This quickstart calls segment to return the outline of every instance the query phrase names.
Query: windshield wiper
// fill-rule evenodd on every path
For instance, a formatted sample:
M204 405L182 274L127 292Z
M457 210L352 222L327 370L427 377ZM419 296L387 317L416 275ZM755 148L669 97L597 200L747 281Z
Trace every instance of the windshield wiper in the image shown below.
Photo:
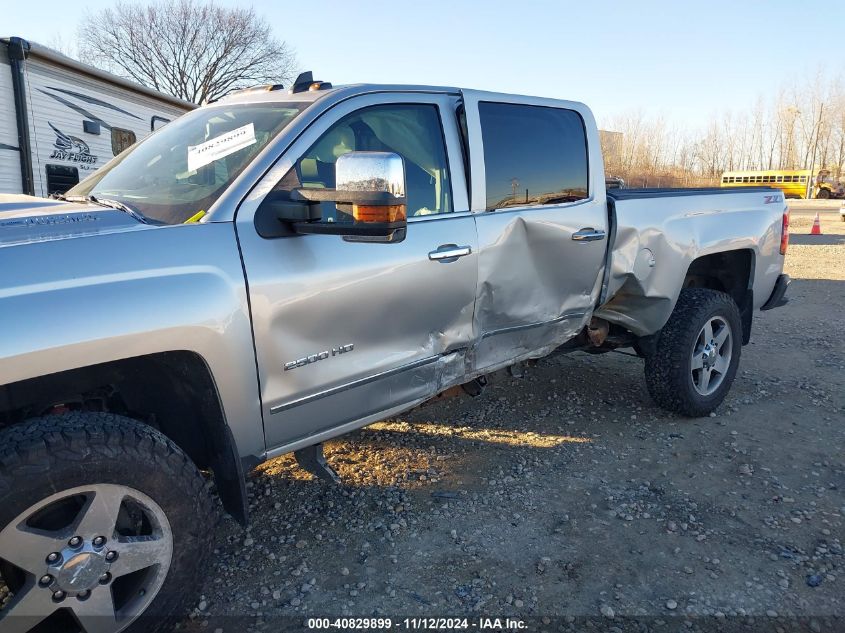
M81 201L90 202L108 208L116 209L124 212L128 214L136 220L144 224L150 224L149 220L145 217L134 207L126 203L113 199L95 197L94 195L90 194L85 196L79 196L65 197L64 200L72 202Z

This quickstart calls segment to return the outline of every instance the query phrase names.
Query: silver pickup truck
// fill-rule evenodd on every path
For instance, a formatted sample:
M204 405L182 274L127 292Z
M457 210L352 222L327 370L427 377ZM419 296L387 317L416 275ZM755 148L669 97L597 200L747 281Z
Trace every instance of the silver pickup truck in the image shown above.
M632 348L644 359L646 386L657 405L683 416L705 416L721 403L733 381L755 310L781 306L789 279L782 273L789 219L782 193L774 189L606 190L598 133L591 111L581 103L441 87L370 85L336 87L304 76L289 91L275 85L239 92L185 115L118 156L59 200L7 197L0 206L0 572L6 587L0 630L15 633L70 620L85 633L166 628L191 600L213 540L216 502L206 488L212 476L224 508L241 522L248 518L243 475L261 461L292 451L303 468L328 479L336 477L320 451L323 441L409 409L448 391L480 395L489 373L554 353Z

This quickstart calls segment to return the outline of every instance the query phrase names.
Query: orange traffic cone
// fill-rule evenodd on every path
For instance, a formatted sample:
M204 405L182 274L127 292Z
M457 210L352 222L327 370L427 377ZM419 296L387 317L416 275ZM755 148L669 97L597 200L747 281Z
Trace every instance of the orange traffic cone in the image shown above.
M817 212L815 216L812 228L810 234L813 235L821 235L820 222L819 213Z

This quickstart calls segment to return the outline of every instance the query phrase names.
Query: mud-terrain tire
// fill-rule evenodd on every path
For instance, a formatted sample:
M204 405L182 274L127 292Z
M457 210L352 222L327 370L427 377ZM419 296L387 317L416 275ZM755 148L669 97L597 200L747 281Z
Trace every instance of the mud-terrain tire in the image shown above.
M645 377L648 390L655 403L667 411L691 417L707 416L723 401L734 379L740 359L742 346L742 328L739 310L733 299L724 292L708 289L692 288L682 290L677 303L668 321L659 334L654 352L645 357ZM715 339L726 334L726 338L718 345L710 345ZM711 340L704 341L708 323L711 328Z
M37 630L109 633L172 630L174 623L186 614L205 569L206 556L212 549L219 512L203 476L184 451L157 430L131 419L108 413L70 412L30 419L0 431L0 572L11 598L0 595L0 631L25 632L39 624Z

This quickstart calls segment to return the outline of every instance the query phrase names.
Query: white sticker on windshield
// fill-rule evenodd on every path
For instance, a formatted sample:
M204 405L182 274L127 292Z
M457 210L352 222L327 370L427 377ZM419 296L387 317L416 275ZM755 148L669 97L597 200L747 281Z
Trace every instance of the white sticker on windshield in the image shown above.
M225 133L196 146L188 146L187 155L188 171L193 171L251 145L256 142L253 122L249 124Z

